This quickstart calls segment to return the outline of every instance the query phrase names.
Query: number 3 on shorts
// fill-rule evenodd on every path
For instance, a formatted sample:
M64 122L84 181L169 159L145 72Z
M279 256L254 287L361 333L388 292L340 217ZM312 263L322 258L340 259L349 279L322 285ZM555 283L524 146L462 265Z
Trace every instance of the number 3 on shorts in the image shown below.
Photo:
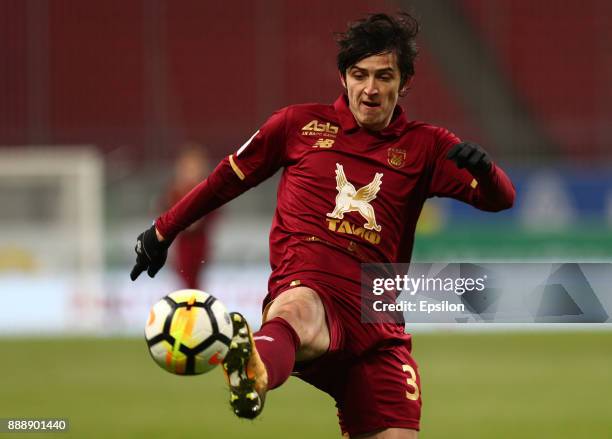
M418 400L420 393L418 385L416 381L417 376L415 371L413 367L409 365L405 364L402 367L403 371L409 374L411 376L405 380L410 389L414 389L413 392L406 391L406 398L410 400Z

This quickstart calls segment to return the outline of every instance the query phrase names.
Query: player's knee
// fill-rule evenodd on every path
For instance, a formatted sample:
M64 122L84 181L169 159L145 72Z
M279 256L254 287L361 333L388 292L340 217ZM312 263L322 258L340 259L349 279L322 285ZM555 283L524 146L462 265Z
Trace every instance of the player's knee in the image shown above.
M270 317L280 317L287 321L295 330L299 337L302 345L309 345L316 334L315 320L311 311L303 308L299 302L287 303L283 303L275 310L276 312Z
M268 314L268 319L276 317L280 317L286 320L296 331L303 346L311 344L315 339L321 330L320 326L325 323L325 312L323 306L318 297L311 289L301 288L284 293L276 299L272 305Z

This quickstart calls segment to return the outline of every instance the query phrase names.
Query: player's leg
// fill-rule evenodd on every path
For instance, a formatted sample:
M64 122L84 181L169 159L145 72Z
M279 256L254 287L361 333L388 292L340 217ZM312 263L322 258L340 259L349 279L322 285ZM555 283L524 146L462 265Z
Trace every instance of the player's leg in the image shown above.
M199 289L199 275L203 267L202 261L205 259L204 248L204 241L203 237L195 236L191 234L181 235L176 238L174 260L174 266L176 273L181 280L184 288L195 289Z
M301 361L306 361L315 359L327 352L330 342L329 330L327 326L325 308L319 295L310 288L302 286L285 291L272 302L266 313L266 324L276 319L282 319L292 327L301 342L294 360ZM262 338L262 343L257 346L265 346Z
M265 366L266 377L266 391L279 387L288 379L294 367L295 362L312 360L322 355L328 350L330 339L326 321L325 308L319 296L310 288L302 286L287 290L278 296L268 307L264 316L265 321L259 331L254 334L255 351Z

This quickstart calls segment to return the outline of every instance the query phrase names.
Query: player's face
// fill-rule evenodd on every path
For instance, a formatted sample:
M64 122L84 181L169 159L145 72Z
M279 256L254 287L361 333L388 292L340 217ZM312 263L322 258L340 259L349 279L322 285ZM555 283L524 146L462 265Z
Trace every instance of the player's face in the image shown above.
M342 78L342 82L347 91L350 109L359 125L373 131L380 131L389 125L395 107L400 93L400 73L395 54L391 53L377 55L373 55L361 60L346 70L346 78Z

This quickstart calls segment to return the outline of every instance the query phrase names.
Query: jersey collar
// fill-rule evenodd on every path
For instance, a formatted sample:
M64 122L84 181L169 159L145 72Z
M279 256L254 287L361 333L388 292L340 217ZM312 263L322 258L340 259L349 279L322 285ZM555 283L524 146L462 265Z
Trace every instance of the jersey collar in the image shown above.
M357 123L348 105L348 99L346 94L341 94L334 104L334 108L338 117L338 120L344 132L351 133L361 128ZM396 105L390 124L387 127L380 131L375 133L383 136L391 136L395 137L400 135L404 132L408 125L408 121L402 108L398 105Z

